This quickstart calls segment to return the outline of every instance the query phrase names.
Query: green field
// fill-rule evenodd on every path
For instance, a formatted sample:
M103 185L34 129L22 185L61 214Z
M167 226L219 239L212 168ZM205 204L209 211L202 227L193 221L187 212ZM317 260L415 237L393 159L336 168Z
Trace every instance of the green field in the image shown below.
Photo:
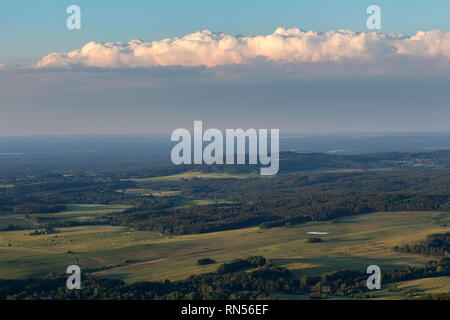
M184 208L194 206L214 205L223 204L231 204L235 202L222 200L201 199L196 199L198 200L182 200L176 205L169 209L172 209L170 210Z
M163 197L170 197L179 195L182 191L174 190L154 190L142 188L135 188L131 189L127 189L123 190L121 189L117 190L118 193L122 193L129 194L146 196Z
M120 193L121 193L145 196L162 197L160 198L169 197L176 197L181 195L181 191L177 190L154 190L146 188L134 188L130 189L121 190L123 189L115 190ZM179 199L170 209L170 210L182 208L194 206L210 205L219 204L229 204L234 202L222 200L200 199L191 200Z
M35 223L25 217L27 215L23 214L16 214L9 212L0 212L0 228L5 227L9 225L13 225L22 227L27 228L31 228L35 226Z
M130 206L124 205L108 205L86 204L70 204L66 206L67 210L57 213L45 214L45 218L46 217L56 218L61 221L68 220L76 221L87 220L91 220L95 218L106 214L123 212L126 209L130 208Z
M424 239L428 234L449 231L448 227L439 226L432 219L439 213L419 212L384 212L344 218L332 221L314 222L296 226L267 229L251 228L204 234L176 236L163 236L154 232L134 231L124 227L98 226L62 228L58 234L33 236L24 231L0 232L0 278L14 278L39 275L51 272L64 272L64 268L78 260L82 268L98 268L94 276L123 279L128 282L169 279L174 280L184 279L191 275L214 271L218 265L197 266L196 261L201 258L211 258L221 263L253 255L262 255L272 260L273 264L289 268L293 271L294 276L319 274L323 272L346 268L364 270L368 265L376 264L386 271L400 268L404 265L422 265L432 258L395 252L391 248L398 245L410 244ZM308 243L308 232L329 232L321 236L323 243Z
M242 179L252 176L248 174L234 174L215 172L210 173L206 173L195 171L189 171L178 174L166 176L154 177L145 178L127 179L126 180L135 182L140 183L154 182L165 181L178 181L182 179L191 179L195 178L210 179L226 179L233 178L238 179Z
M29 214L28 219L26 214L7 212L0 212L0 227L4 227L8 225L14 225L22 227L34 228L39 225L31 219L33 217L39 216L58 219L58 221L85 221L92 220L98 217L108 214L121 212L131 206L124 205L109 205L87 204L68 204L65 211L56 213L36 214Z
M387 285L386 288L382 288L380 291L376 291L370 294L370 297L376 299L389 299L400 300L406 298L413 298L422 296L426 294L434 294L445 293L450 292L450 276L443 276L445 277L426 278L414 280L400 282L393 284Z

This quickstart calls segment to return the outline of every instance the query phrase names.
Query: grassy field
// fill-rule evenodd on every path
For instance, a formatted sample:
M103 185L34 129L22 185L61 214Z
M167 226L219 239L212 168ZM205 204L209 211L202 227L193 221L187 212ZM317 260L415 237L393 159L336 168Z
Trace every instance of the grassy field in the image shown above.
M0 228L5 227L9 225L13 225L22 227L27 228L31 228L35 226L35 223L25 217L25 214L16 214L9 212L0 212Z
M199 199L195 200L183 200L171 208L171 210L176 209L189 207L194 206L213 205L225 204L229 204L234 203L234 202L222 200Z
M157 191L149 189L143 188L136 188L134 189L117 190L117 192L122 193L139 195L143 196L166 197L175 197L180 195L181 191L173 190L159 190ZM197 206L219 204L228 204L233 202L222 200L199 199L193 200L186 200L182 199L178 201L177 200L175 205L170 208L172 209L176 209L188 207L193 206Z
M231 178L240 179L244 179L252 175L231 174L227 173L206 173L194 171L189 171L178 174L166 176L134 179L127 179L125 180L133 181L139 183L153 182L164 181L178 181L182 179L191 179L195 178L210 179L224 179Z
M90 220L103 215L117 212L121 212L130 207L126 205L108 205L86 204L70 204L66 206L68 210L61 212L49 214L45 214L45 218L46 217L56 218L61 221L67 220L78 221L83 221Z
M379 291L376 291L370 294L371 298L376 299L404 299L405 297L412 298L419 297L428 294L434 294L445 293L450 292L450 277L444 276L445 277L426 278L395 283L396 284L391 284Z
M446 293L450 292L450 276L443 276L441 277L437 277L425 278L394 283L382 286L381 290L376 290L368 293L365 299L378 300L396 300L413 299L427 295L434 294ZM294 295L279 293L275 293L271 296L278 299L289 300L299 300L310 299L310 294L302 295ZM355 299L355 297L330 296L328 299L332 300Z
M29 217L38 216L44 216L50 218L56 218L60 221L85 221L92 220L103 215L117 212L121 212L130 207L126 205L109 205L87 204L68 204L65 211L56 213L38 214L30 214ZM8 225L13 225L30 228L38 227L38 224L31 219L27 218L26 214L7 212L0 212L0 227L4 227Z
M438 213L418 212L398 212L396 213L376 213L323 222L313 222L297 226L267 229L252 228L204 234L167 237L154 232L136 232L124 227L98 226L63 228L60 233L53 235L30 236L26 231L0 232L0 278L13 278L38 275L50 272L64 272L64 268L78 259L82 268L99 268L94 276L123 279L128 282L169 279L174 280L184 279L190 275L214 271L218 264L202 266L195 265L199 258L211 258L221 263L253 255L262 255L271 259L275 265L286 267L293 271L294 276L309 275L343 268L364 270L369 264L378 264L382 270L391 270L399 268L403 265L421 265L432 258L416 255L399 253L392 250L393 246L413 243L424 239L428 234L448 231L449 228L438 226L432 219ZM323 243L308 243L308 232L329 232L321 236Z
M120 189L116 191L120 193L139 195L145 196L164 197L170 197L179 195L182 191L174 190L154 190L142 188L136 188L132 189L126 189L124 190Z

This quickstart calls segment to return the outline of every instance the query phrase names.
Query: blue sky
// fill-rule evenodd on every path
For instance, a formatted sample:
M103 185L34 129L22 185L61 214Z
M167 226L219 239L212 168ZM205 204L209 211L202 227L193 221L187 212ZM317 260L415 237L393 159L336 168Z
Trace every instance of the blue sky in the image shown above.
M145 40L157 40L168 37L177 37L204 29L231 34L270 34L278 27L292 28L297 27L308 30L324 31L339 29L348 29L356 31L366 31L366 18L365 9L372 4L378 4L382 10L382 32L413 34L420 30L440 29L450 30L450 0L369 0L320 0L279 0L275 1L263 0L189 0L146 0L121 1L109 0L57 0L1 0L0 5L0 43L0 63L23 58L36 59L48 53L56 51L66 51L78 48L88 41L127 41L137 38ZM82 31L68 31L65 26L67 5L78 4L82 10Z
M282 133L441 131L450 131L450 0L414 0L295 0L231 0L225 1L187 0L142 1L66 0L1 0L0 8L0 135L169 133L176 128L191 128L194 120L202 120L208 127L227 128L279 128ZM366 31L366 8L373 3L381 7L382 27L381 34L359 34ZM73 4L81 6L82 28L70 31L66 27L66 8ZM165 42L160 39L182 37L189 35L188 39ZM224 34L194 33L205 29ZM312 35L293 28L318 31ZM405 37L384 35L387 33L404 33ZM352 30L357 33L334 31L340 29ZM104 42L125 42L108 46ZM141 38L144 42L127 42ZM428 31L416 35L419 30Z

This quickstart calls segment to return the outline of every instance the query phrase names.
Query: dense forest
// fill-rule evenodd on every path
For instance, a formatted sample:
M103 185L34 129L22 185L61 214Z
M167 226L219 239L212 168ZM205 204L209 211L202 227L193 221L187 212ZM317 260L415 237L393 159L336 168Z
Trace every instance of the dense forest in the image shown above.
M445 195L418 195L396 194L366 194L360 195L348 194L346 195L325 195L289 197L274 200L268 199L247 203L208 205L182 208L173 210L151 211L130 211L126 214L114 216L110 223L114 225L128 225L140 230L152 230L167 234L177 234L200 233L234 229L258 225L262 228L275 227L312 221L327 220L344 216L368 213L379 211L450 211L450 197Z
M133 179L165 176L193 170L195 166L169 166L136 171L80 175L50 174L12 178L6 177L1 178L0 184L14 186L9 188L0 188L0 211L26 214L42 228L100 224L125 225L141 230L152 230L167 234L201 233L255 226L267 228L301 223L313 220L326 220L348 215L354 215L382 211L450 211L449 183L450 179L450 170L409 170L405 169L369 171L294 173L267 178L249 176L244 179L229 178L217 179L201 178L139 182ZM413 154L385 154L357 156L333 156L317 154L302 155L291 153L284 153L284 163L297 163L298 168L305 168L310 164L359 168L378 161L396 161L401 163L415 159ZM68 203L126 204L132 207L119 215L109 215L93 221L59 221L44 217L46 213L63 211ZM246 166L200 166L194 170L209 172L229 171L234 173L253 169ZM118 190L148 188L156 191L178 191L174 195L166 197L125 193ZM431 159L445 163L449 152L419 154L421 162ZM205 205L182 205L190 201L204 199L210 202ZM19 226L5 225L1 230L18 230Z
M14 183L14 187L0 189L0 211L25 214L42 227L63 227L80 225L105 224L130 226L138 230L152 230L167 234L178 234L201 233L255 226L266 228L302 223L308 221L333 219L344 216L363 214L378 211L450 211L450 198L448 190L450 170L413 171L409 170L390 170L341 173L299 173L268 178L250 177L243 179L230 178L216 179L195 178L172 181L137 182L129 177L136 177L137 172L121 173L111 175L101 174L94 176L49 174L40 176L17 178L13 181L5 178L1 183L5 185ZM63 211L69 203L126 204L131 208L118 215L111 214L92 221L60 221L46 217L46 213ZM126 193L117 191L138 188L150 188L155 191L175 191L179 193L166 197ZM150 177L154 175L180 173L181 167L168 167L147 170ZM20 226L8 225L1 230L17 230ZM205 205L198 205L192 200L209 200Z
M123 300L146 299L190 299L202 300L209 299L260 299L275 298L279 293L300 296L306 296L313 299L325 299L331 297L344 296L358 298L365 298L370 297L370 291L366 287L367 274L358 271L344 270L324 273L315 277L304 276L297 279L292 277L288 269L270 266L270 260L266 262L264 257L252 257L234 262L226 267L229 272L223 272L223 265L219 266L218 272L192 276L185 280L176 282L165 281L161 282L143 282L131 284L125 284L122 280L99 279L83 279L81 290L68 290L65 285L66 276L52 274L38 279L12 280L0 280L0 299L119 299ZM444 258L438 261L430 262L425 267L410 267L390 272L383 272L382 276L383 284L429 277L450 276L450 259ZM439 296L426 296L427 299L439 299L443 297Z

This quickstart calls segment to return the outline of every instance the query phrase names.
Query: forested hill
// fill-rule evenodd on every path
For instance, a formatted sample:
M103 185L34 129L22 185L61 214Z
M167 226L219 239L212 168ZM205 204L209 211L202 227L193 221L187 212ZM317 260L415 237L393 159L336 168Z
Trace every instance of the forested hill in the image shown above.
M61 173L0 177L0 210L9 214L30 215L29 222L47 228L57 228L70 225L81 225L81 221L57 220L49 214L66 210L67 204L117 204L129 206L123 214L102 217L88 223L132 226L136 229L156 231L166 234L200 233L241 228L258 225L264 228L301 223L313 220L326 220L351 215L381 211L450 211L450 151L424 153L385 153L366 155L335 155L315 153L305 154L285 152L280 155L280 174L269 178L259 176L259 166L229 165L168 166L141 170L124 170L119 172L75 173ZM6 230L16 230L21 226L12 224L1 227Z
M116 149L110 148L93 149L92 146L77 147L72 151L67 147L61 150L45 151L41 152L37 149L32 152L0 152L0 177L10 177L22 175L36 175L58 173L87 174L110 173L121 174L125 172L150 176L158 176L192 169L195 166L173 166L170 160L170 148L152 144L145 144L136 150L122 146ZM411 169L441 169L450 168L450 151L416 152L417 153L397 152L371 153L354 155L342 154L338 150L333 153L299 153L288 151L280 152L280 173L288 173L302 171L352 169L406 168ZM259 166L238 165L200 166L196 165L194 169L203 171L244 173L259 172Z
M283 173L324 169L379 169L386 168L429 169L439 169L450 168L450 151L435 151L437 152L413 153L398 153L394 152L380 153L375 153L360 155L343 155L316 153L309 153L305 154L290 152L282 152L280 155L280 172Z
M285 174L303 172L349 170L357 171L364 170L397 169L419 170L438 169L450 169L450 151L441 151L418 153L397 153L393 152L358 155L342 155L318 153L297 153L288 151L280 153L280 167L279 174ZM126 178L131 175L135 178L164 176L194 170L204 172L222 172L243 174L248 173L259 174L260 165L182 165L180 166L170 165L151 169L139 170L117 173L121 177Z

